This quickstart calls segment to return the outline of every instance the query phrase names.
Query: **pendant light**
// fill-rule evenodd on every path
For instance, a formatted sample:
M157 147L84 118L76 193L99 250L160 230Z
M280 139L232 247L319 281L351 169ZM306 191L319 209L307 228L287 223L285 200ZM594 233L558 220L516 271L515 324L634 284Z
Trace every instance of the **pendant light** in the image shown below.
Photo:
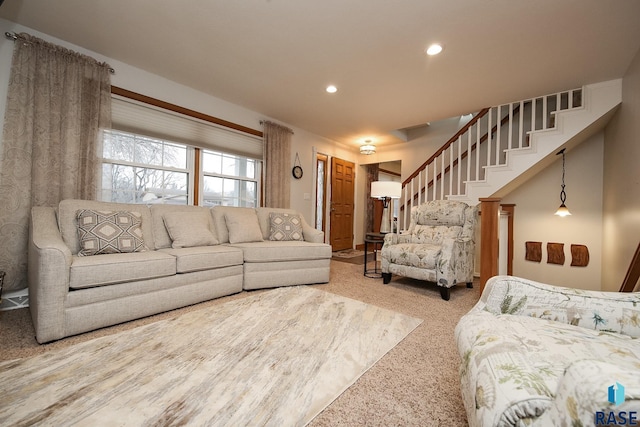
M564 148L555 155L562 155L562 180L560 196L561 204L557 211L554 214L558 216L563 217L571 215L570 211L568 209L565 204L566 199L565 184L565 150Z

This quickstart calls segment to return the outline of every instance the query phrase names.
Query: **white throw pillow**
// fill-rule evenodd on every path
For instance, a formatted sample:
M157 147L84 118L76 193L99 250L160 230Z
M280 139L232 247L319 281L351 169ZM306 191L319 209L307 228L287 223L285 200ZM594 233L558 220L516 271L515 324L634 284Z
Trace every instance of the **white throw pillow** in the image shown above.
M229 241L231 244L238 243L243 243L263 241L262 233L259 224L257 215L254 209L246 208L238 208L230 212L225 212L225 219L228 231L229 231Z
M209 227L209 212L205 210L194 212L168 212L163 215L163 219L168 233L172 240L172 248L178 248L215 245L219 244L218 240Z

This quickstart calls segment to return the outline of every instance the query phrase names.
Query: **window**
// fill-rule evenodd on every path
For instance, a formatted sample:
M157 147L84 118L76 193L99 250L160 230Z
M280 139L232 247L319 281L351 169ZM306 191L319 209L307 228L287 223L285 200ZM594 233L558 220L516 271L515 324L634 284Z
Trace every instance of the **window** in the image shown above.
M128 203L147 203L189 204L192 198L190 183L192 168L193 149L183 145L144 136L107 129L104 133L103 142L102 181L101 200Z
M156 99L112 86L112 130L104 132L103 146L101 200L118 202L151 204L155 203L215 205L255 207L259 206L261 160L263 152L261 132Z
M225 206L258 207L258 191L259 161L240 156L207 150L202 150L203 192L202 202L204 206Z

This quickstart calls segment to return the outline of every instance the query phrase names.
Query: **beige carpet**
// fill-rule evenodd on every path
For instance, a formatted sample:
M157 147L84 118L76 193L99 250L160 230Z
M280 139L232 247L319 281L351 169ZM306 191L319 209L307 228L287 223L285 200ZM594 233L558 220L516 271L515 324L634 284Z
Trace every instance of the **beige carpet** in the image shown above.
M436 286L409 279L395 277L389 285L383 285L381 279L368 279L362 276L362 266L332 261L330 283L313 287L403 313L425 321L374 365L311 422L310 426L396 425L409 426L466 426L466 418L460 395L458 375L459 360L453 338L453 329L461 315L467 312L479 298L479 288L467 289L462 285L452 289L450 302L443 301ZM101 336L106 336L144 324L174 317L178 314L218 305L228 301L244 298L262 291L235 295L70 338L45 345L38 345L33 337L34 332L27 310L0 311L0 361L44 353Z

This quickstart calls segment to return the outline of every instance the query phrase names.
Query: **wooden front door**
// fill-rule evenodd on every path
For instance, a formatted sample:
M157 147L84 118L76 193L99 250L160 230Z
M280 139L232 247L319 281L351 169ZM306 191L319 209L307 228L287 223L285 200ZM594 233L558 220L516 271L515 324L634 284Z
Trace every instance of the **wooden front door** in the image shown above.
M331 174L330 227L330 242L333 251L348 249L353 247L354 194L355 180L355 164L344 160L333 157L331 163Z

